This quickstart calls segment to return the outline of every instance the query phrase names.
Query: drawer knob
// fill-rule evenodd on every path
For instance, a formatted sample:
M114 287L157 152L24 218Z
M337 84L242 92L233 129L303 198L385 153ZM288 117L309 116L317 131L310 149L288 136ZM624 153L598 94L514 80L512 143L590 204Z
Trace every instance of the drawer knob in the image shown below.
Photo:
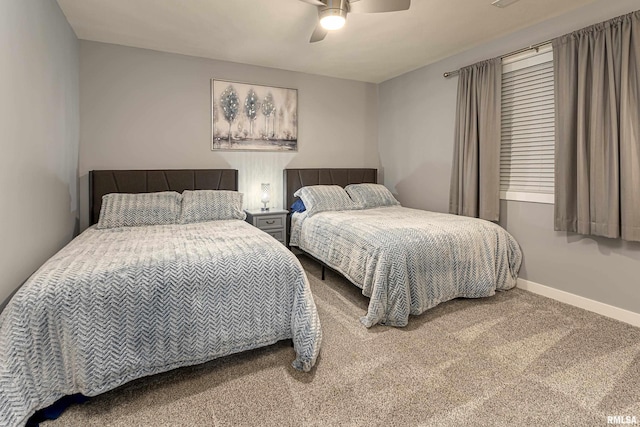
M275 222L275 220L267 220L266 223L269 224L274 224Z

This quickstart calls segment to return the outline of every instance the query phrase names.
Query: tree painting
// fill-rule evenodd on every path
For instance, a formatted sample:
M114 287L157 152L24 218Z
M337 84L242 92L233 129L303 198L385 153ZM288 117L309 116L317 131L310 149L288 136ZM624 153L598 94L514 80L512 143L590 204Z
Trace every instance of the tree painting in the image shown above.
M211 79L211 115L212 119L211 134L211 144L212 150L257 151L297 151L297 89L265 86L253 83L244 83Z
M220 97L220 105L223 111L224 118L229 124L229 131L228 140L231 144L231 134L232 136L231 128L232 124L236 119L238 114L239 108L239 99L237 94L235 90L232 85L229 85L223 92Z
M270 116L274 113L275 107L272 94L269 92L264 99L262 105L262 112L265 117L265 135L268 140L269 137L269 120Z
M260 107L258 96L254 90L250 89L247 94L244 105L244 110L245 114L249 120L250 127L249 132L250 135L253 135L253 124L257 117L258 111Z

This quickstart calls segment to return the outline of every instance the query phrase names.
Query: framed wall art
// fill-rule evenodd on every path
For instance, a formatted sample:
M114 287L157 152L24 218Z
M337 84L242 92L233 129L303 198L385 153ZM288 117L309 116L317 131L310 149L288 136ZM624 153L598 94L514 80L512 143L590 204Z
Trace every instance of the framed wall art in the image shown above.
M297 113L297 89L274 87L211 79L212 150L269 151L297 151L298 118Z

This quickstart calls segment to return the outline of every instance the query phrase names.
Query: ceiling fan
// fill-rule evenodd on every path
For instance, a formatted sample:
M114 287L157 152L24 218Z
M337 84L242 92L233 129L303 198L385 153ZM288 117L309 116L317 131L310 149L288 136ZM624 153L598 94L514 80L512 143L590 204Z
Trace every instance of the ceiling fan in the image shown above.
M348 13L377 13L407 10L410 6L412 0L299 0L318 7L319 21L310 38L310 43L318 42L324 39L329 31L338 29L343 27Z

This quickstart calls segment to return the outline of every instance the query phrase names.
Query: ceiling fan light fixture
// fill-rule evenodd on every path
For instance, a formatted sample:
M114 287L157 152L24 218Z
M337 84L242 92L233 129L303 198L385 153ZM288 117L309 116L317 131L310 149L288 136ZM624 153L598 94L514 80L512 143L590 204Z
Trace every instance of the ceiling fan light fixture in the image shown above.
M320 12L320 22L321 26L327 30L337 30L341 28L345 25L347 12L345 9L337 8L329 8Z

